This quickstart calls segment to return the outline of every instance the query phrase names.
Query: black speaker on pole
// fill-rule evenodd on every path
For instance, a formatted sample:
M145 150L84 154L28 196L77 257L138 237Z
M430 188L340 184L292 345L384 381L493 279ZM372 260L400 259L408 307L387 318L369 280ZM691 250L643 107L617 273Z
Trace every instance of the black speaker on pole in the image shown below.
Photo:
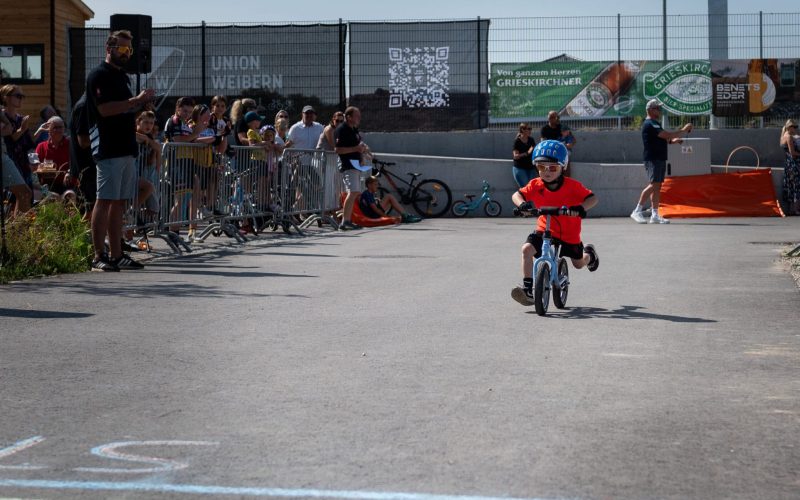
M133 37L132 46L134 50L133 54L124 68L127 73L134 74L141 74L150 73L152 69L151 61L152 53L151 49L152 29L152 17L147 15L123 14L115 14L110 17L111 32L122 30L126 30L130 31Z

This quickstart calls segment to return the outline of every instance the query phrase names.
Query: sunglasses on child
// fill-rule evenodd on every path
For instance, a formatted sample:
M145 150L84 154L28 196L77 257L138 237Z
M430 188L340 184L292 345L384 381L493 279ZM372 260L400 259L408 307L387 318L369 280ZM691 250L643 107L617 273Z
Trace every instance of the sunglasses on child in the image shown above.
M540 164L536 164L537 169L542 172L547 171L552 172L556 172L560 170L561 166L558 164L550 164L538 163Z

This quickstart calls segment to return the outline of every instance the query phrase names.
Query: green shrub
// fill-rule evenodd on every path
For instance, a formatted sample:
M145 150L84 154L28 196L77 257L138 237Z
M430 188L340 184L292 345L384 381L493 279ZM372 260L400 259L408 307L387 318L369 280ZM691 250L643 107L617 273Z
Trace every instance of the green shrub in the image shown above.
M88 271L92 251L89 224L83 220L77 208L72 205L67 206L59 202L49 202L41 204L7 224L7 249L9 258L0 270L0 283L36 276Z

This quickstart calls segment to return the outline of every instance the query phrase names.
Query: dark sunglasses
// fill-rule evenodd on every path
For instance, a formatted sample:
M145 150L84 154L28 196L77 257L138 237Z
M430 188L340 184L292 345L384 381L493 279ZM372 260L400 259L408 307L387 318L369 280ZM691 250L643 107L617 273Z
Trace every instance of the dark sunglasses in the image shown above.
M532 127L524 127L520 130L532 130Z
M25 97L27 96L21 93L14 93L16 94L11 94L12 97L15 97L21 99L27 98Z

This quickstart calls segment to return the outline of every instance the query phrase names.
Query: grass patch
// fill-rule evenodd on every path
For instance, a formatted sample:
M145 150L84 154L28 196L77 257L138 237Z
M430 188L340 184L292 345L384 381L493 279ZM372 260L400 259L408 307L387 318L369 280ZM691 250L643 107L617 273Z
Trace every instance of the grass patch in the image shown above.
M89 271L90 260L92 253L91 237L88 222L83 221L78 209L73 205L66 205L59 202L51 202L41 204L6 225L8 260L0 269L0 283L38 276Z

